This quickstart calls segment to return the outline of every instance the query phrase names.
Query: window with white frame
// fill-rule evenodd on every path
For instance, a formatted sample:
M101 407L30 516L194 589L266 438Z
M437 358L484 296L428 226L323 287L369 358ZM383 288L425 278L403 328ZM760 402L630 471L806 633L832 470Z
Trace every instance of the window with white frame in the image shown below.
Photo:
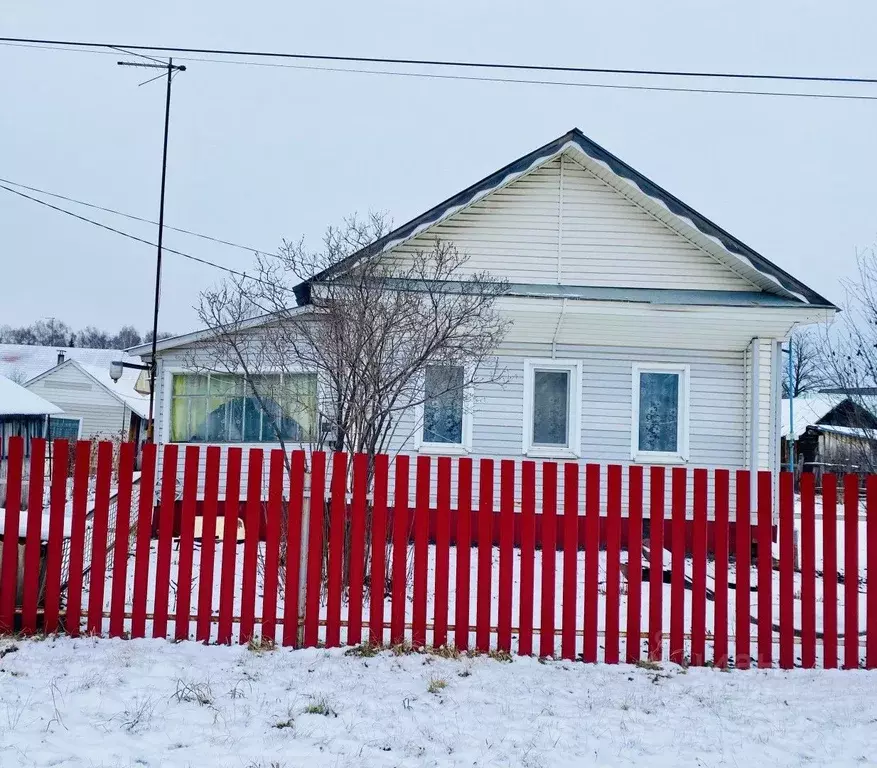
M424 401L420 410L418 442L421 449L433 448L440 450L457 448L461 450L469 446L470 416L466 411L464 399L465 367L452 365L432 365L425 368L423 383Z
M577 361L550 360L526 360L524 390L525 396L524 452L529 455L564 456L578 455L580 444L581 363Z
M632 459L649 461L684 461L688 459L688 385L689 371L686 365L644 364L635 364L633 370Z
M171 385L170 436L171 442L278 442L277 430L286 441L307 442L314 439L317 425L317 395L316 376L308 373L263 375L253 377L253 383L249 385L243 375L229 374L200 374L182 373L173 375Z

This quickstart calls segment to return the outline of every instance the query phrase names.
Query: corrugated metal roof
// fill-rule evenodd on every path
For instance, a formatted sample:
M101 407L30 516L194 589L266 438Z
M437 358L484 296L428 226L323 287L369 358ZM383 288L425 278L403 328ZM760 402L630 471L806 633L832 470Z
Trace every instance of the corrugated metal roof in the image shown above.
M804 433L807 427L815 424L846 399L843 395L823 394L814 394L807 396L802 396L793 399L794 435L796 439ZM784 398L782 402L781 414L782 418L782 436L789 436L790 429L789 398Z

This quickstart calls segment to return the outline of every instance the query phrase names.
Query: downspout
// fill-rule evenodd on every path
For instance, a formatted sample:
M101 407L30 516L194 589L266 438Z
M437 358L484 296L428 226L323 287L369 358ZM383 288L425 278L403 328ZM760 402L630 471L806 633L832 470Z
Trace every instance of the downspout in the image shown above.
M567 298L562 299L561 308L551 343L551 358L556 359L556 348L557 340L565 314L567 303Z
M749 463L750 479L750 521L752 512L757 509L757 484L759 441L760 369L759 338L755 337L750 341L751 355L750 378L750 423L749 427L750 437Z

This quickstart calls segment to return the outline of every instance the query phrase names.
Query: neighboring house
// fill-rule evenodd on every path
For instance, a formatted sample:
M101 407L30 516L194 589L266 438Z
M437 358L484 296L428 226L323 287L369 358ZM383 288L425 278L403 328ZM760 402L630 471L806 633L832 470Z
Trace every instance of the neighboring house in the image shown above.
M139 441L145 433L145 421L148 416L148 398L134 390L141 372L125 368L119 383L114 383L109 376L109 368L112 361L125 359L125 353L120 350L0 344L0 373L16 381L61 407L64 413L52 419L50 436L69 439L124 434L130 440Z
M466 270L487 271L508 281L508 290L497 305L512 325L496 355L507 371L507 381L478 388L470 412L460 402L435 404L442 417L442 433L433 440L408 412L413 437L393 447L397 450L503 458L574 459L603 463L777 469L780 439L781 343L797 325L825 321L837 310L830 302L574 129L472 185L349 258L403 259L416 250L429 250L438 237L470 255ZM156 441L270 446L270 432L245 429L246 399L223 377L195 377L189 364L211 335L198 332L158 341ZM334 278L346 263L297 286L298 304L308 306L313 287ZM149 344L128 351L149 360ZM315 378L303 371L301 389ZM210 435L209 424L222 427Z
M877 398L871 395L849 397L843 394L822 393L794 398L791 402L787 399L782 400L782 459L785 468L788 464L790 435L795 442L795 472L814 472L820 479L823 472L873 472L877 464Z
M45 437L48 417L61 412L61 408L5 377L0 374L0 460L5 462L8 452L9 439L16 436L25 438L25 455L30 455L31 439Z
M24 386L28 390L53 400L63 411L63 419L54 416L49 424L52 437L76 438L121 436L138 444L145 433L145 427L148 416L148 398L134 390L135 377L125 376L117 383L110 378L109 369L81 363L69 358L26 382Z

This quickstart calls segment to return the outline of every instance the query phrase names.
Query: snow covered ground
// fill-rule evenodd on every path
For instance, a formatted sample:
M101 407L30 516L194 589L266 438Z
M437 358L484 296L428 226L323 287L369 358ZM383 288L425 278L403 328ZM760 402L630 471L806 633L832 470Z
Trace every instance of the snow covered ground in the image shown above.
M452 660L426 655L352 657L339 650L268 651L149 640L58 639L16 642L0 640L0 662L0 766L168 767L291 768L302 766L645 766L857 766L877 763L877 673L858 671L721 671L664 665L660 670L526 659L504 662L485 657Z

